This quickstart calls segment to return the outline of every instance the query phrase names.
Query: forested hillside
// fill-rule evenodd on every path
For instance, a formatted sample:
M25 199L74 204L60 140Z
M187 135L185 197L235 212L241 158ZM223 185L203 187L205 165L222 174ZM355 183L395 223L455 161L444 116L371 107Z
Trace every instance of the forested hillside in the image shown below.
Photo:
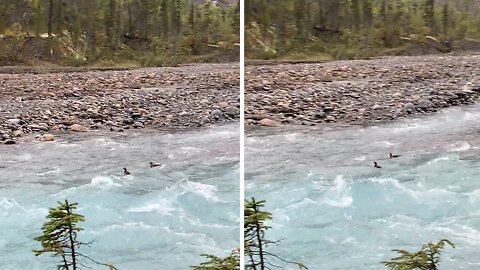
M0 65L31 64L46 62L67 65L99 65L103 66L126 65L140 65L147 66L170 65L186 62L217 62L238 60L239 44L239 2L235 0L212 1L188 0L1 0L0 5Z
M478 0L331 0L246 0L246 53L248 58L265 59L279 58L290 59L343 59L366 58L379 55L416 54L447 52L454 50L479 50L480 30L480 12Z

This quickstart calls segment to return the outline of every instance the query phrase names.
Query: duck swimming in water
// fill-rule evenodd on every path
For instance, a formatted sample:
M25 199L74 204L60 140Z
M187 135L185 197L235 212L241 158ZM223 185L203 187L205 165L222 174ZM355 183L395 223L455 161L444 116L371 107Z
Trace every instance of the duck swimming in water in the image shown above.
M383 168L376 163L378 162L373 162L375 168Z
M131 175L131 173L125 168L123 168L124 172L123 170L124 174L125 175Z
M389 153L389 157L392 158L397 158L401 156L402 155L394 155L391 153Z
M155 167L159 167L163 165L157 163L149 162L151 168Z

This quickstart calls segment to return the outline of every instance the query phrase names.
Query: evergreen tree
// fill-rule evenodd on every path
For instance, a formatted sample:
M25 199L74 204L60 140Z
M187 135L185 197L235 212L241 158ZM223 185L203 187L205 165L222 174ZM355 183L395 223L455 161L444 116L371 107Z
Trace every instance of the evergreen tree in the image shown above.
M444 248L448 245L455 248L454 244L447 239L443 239L436 243L429 242L429 243L423 245L420 251L416 252L411 252L404 250L397 249L392 250L399 254L399 256L391 259L392 260L386 262L382 262L385 266L391 270L438 270L438 266L440 262L440 255Z
M0 63L20 62L23 57L26 64L31 60L54 61L60 64L73 65L92 64L99 61L109 63L138 61L144 65L163 65L174 64L180 61L203 61L197 55L206 55L214 61L229 58L233 61L239 58L238 50L232 50L239 42L240 4L238 0L219 1L205 0L80 0L1 0L0 6ZM13 47L24 52L17 57L16 53L10 50L9 32L15 30L18 24L23 35L31 38L15 42ZM35 38L35 46L28 46Z
M240 258L239 249L234 249L229 256L225 258L221 258L213 255L203 254L201 255L209 260L207 261L202 263L198 266L192 266L191 268L194 270L240 270Z
M245 253L247 257L245 264L246 270L263 270L270 269L273 260L278 260L282 262L296 265L300 269L309 269L303 264L298 262L288 261L277 255L267 251L268 245L273 244L278 242L267 240L265 237L266 231L272 228L265 223L272 219L271 213L261 210L265 205L265 201L256 201L254 197L245 201L244 218Z
M79 241L77 238L78 233L83 230L77 224L86 220L82 215L75 213L78 203L70 203L66 200L63 202L58 202L58 207L49 209L48 215L46 216L47 220L42 227L43 234L33 239L41 243L43 249L33 250L36 257L45 253L52 253L54 257L58 257L62 260L57 266L58 269L63 270L75 270L80 269L81 264L80 258L86 259L97 264L105 266L112 270L116 269L113 265L109 264L100 263L83 254L78 251L80 247L89 244Z
M464 39L475 40L480 46L480 28L477 27L480 22L480 2L469 0L462 1L408 0L344 0L340 1L320 0L316 1L306 0L281 0L273 5L267 0L245 0L246 24L246 57L262 59L300 57L308 60L312 56L321 56L321 58L311 60L366 58L377 55L392 54L407 54L416 53L419 47L427 48L429 53L449 51L446 44L450 41L462 46ZM431 40L438 40L435 45Z
M435 19L434 15L435 5L435 0L426 0L425 7L425 19L426 23L430 28L430 29L434 30L435 26Z

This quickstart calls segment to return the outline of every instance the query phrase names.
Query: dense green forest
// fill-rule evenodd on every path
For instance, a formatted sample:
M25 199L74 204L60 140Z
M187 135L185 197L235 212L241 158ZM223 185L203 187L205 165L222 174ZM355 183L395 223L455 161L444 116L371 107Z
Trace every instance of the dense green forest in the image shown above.
M46 62L68 65L100 65L104 66L123 65L142 65L146 66L171 65L187 62L237 61L239 52L239 1L233 0L226 1L196 0L1 0L0 5L0 65L31 64Z
M281 1L267 0L246 0L245 12L246 28L246 54L248 58L265 59L281 58L286 59L343 59L366 58L379 55L416 54L447 52L454 50L479 50L480 30L480 4L478 0L285 0Z

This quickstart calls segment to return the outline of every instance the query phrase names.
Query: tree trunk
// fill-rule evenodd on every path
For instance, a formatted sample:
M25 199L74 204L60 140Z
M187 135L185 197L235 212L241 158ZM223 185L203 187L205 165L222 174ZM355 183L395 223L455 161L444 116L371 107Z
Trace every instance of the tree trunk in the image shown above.
M73 270L77 270L75 246L75 241L73 235L74 234L71 222L69 221L68 225L69 231L68 229L69 237L69 242L71 250L72 264ZM66 210L69 217L71 214L70 210L70 206L68 203L68 201L66 201ZM68 270L68 268L66 269Z
M48 37L50 40L52 37L52 27L53 15L54 5L53 0L49 0L48 17L47 25Z
M258 221L256 225L256 230L255 232L258 244L260 261L260 268L261 270L265 270L266 269L265 266L263 250L263 242L261 236L261 229L258 223ZM254 205L253 203L253 208L256 213L257 210L255 203Z

